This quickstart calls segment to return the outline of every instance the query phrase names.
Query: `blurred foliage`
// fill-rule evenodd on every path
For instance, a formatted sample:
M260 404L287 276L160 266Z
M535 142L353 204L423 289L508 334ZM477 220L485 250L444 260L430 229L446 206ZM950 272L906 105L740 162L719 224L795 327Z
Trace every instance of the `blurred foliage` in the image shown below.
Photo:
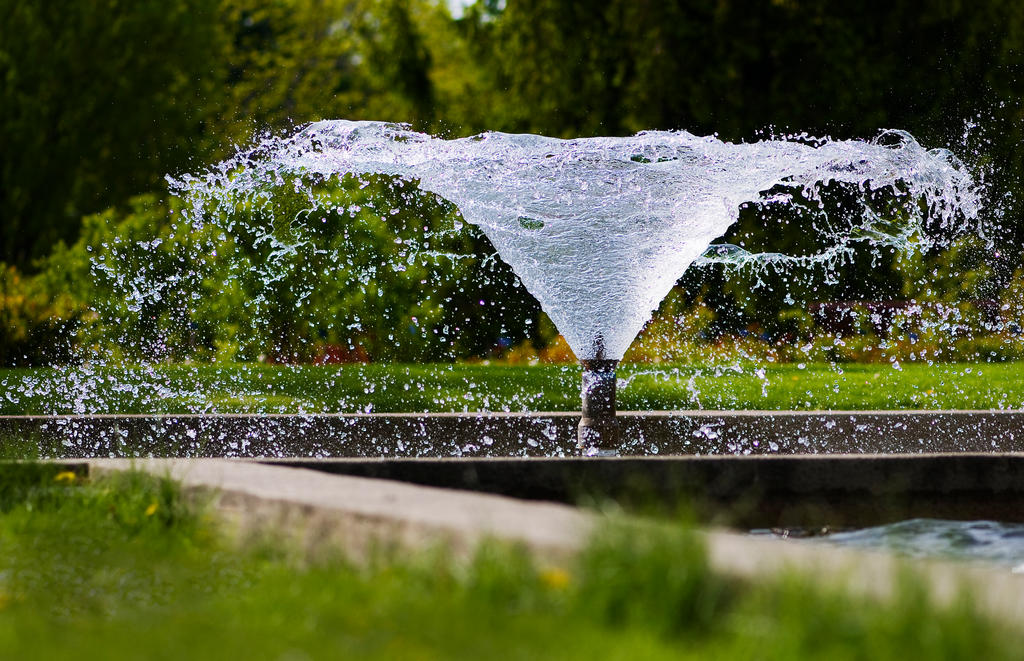
M44 3L3 0L0 6L0 260L24 267L33 259L47 255L56 240L75 240L83 215L125 200L130 195L160 186L163 173L185 167L208 148L205 131L217 102L218 70L227 39L218 22L218 6L204 0Z
M143 658L215 660L231 657L261 659L538 659L587 660L596 658L694 661L698 659L991 660L1018 659L1023 637L1011 624L975 607L968 591L934 594L922 573L912 573L913 561L894 565L886 598L876 598L846 577L771 571L751 582L715 570L702 537L676 520L603 516L579 553L535 555L509 542L488 540L462 550L440 545L423 549L380 543L361 546L343 534L315 536L302 527L227 526L217 512L176 483L132 471L91 479L52 465L9 463L0 466L0 569L4 577L0 623L0 645L4 658L118 661Z
M80 318L84 311L84 306L71 295L47 287L41 278L26 278L16 268L0 263L0 367L24 366L42 364L52 361L69 362L74 354L74 334Z
M964 157L989 187L988 243L900 256L887 249L853 254L835 277L785 268L757 273L693 268L645 334L647 349L694 337L679 319L702 318L701 338L713 344L726 335L764 347L827 335L807 304L816 301L947 303L998 299L1004 322L1020 326L1023 225L1019 220L1024 133L1020 78L1024 64L1024 14L1014 0L836 3L825 0L657 1L480 0L453 18L445 3L429 0L173 0L56 5L0 0L0 261L6 262L0 353L5 364L63 359L38 355L47 346L66 346L72 331L85 348L116 344L136 359L297 360L419 359L501 355L514 345L520 360L563 360L572 355L478 233L450 234L438 251L468 255L465 260L410 264L405 272L387 268L423 228L451 227L456 216L451 207L375 184L364 191L345 185L333 194L362 210L354 214L332 212L255 237L223 232L224 218L202 230L178 222L175 201L156 194L164 174L198 170L262 134L325 118L392 120L449 137L491 130L534 132L565 137L679 128L736 141L795 131L839 137L873 137L883 127L905 128L927 146L945 146ZM811 254L817 249L799 206L749 205L725 240L752 249ZM826 197L831 219L848 213L853 198L841 189ZM889 341L866 314L852 334ZM1011 338L1013 333L987 319L959 323ZM153 291L140 291L127 274L145 275ZM292 205L295 219L303 203L283 194L275 204ZM467 275L483 267L495 271L475 285ZM955 331L957 343L985 333ZM238 209L258 221L260 210ZM275 241L294 249L274 253ZM324 255L347 255L331 264Z

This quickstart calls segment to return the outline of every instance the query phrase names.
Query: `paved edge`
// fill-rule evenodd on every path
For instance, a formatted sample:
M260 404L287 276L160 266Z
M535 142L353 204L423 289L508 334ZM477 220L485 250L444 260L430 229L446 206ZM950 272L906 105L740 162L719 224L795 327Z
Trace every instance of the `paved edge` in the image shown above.
M383 414L213 414L0 416L0 435L35 439L44 456L116 457L121 456L233 457L488 456L575 456L578 413ZM674 454L757 454L1024 451L1024 411L995 410L944 411L720 411L619 412L623 455Z
M947 454L904 454L626 457L608 458L385 458L261 459L266 463L361 477L395 480L427 486L461 489L529 499L574 503L609 500L675 508L686 502L700 521L717 521L741 528L819 528L864 527L914 518L932 518L1024 522L1024 453L951 453Z
M215 491L217 508L227 512L246 532L281 525L299 536L301 542L316 546L328 541L340 544L345 550L360 553L375 544L396 542L415 546L437 542L449 543L458 549L470 548L490 536L524 544L535 551L557 553L575 550L592 529L593 519L571 506L553 503L525 502L505 497L421 486L368 478L334 475L297 468L270 466L244 460L218 459L88 459L90 474L136 469L171 478L181 483L187 491Z
M485 538L494 538L524 545L543 562L564 562L582 547L591 533L601 525L601 516L562 504L519 501L511 498L412 485L385 480L333 475L307 470L226 459L182 459L108 460L89 460L90 474L135 469L179 480L187 491L216 494L217 508L245 528L278 536L283 531L297 532L311 551L330 543L356 556L382 544L415 547L447 542L454 550L468 551ZM712 530L699 533L707 545L711 567L716 571L753 582L792 571L811 576L816 583L844 588L853 592L883 599L892 597L901 574L914 574L923 581L938 604L952 604L968 589L977 607L989 616L1016 624L1024 623L1024 578L1004 570L972 564L914 560L910 563L890 554L843 549L807 542L794 542Z

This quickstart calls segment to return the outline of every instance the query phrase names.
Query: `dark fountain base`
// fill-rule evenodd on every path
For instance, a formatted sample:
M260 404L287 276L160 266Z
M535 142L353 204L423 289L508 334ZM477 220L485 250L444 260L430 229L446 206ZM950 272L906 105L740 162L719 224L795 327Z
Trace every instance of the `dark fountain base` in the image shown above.
M616 416L616 368L619 361L606 359L581 360L583 368L582 383L582 416L578 429L578 447L585 456L613 456L618 454L620 443L618 423Z

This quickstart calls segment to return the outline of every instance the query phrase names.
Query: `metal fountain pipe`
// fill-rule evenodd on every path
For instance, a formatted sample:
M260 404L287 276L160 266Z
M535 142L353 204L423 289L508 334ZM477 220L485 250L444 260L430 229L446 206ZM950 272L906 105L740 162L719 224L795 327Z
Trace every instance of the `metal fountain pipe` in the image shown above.
M582 403L582 415L578 429L578 448L587 456L617 454L619 446L619 436L616 415L616 370L619 360L604 358L603 342L598 339L596 358L580 360L583 368L581 393Z

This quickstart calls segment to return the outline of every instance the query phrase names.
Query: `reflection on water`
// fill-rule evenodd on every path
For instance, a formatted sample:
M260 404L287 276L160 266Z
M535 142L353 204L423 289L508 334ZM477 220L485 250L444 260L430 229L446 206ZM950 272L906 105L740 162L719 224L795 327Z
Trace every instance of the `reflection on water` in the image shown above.
M1024 524L989 521L958 521L918 518L875 527L837 531L793 529L762 529L751 531L757 535L769 535L782 538L813 537L815 541L862 549L887 550L915 558L957 559L986 562L1011 568L1014 573L1024 573Z

